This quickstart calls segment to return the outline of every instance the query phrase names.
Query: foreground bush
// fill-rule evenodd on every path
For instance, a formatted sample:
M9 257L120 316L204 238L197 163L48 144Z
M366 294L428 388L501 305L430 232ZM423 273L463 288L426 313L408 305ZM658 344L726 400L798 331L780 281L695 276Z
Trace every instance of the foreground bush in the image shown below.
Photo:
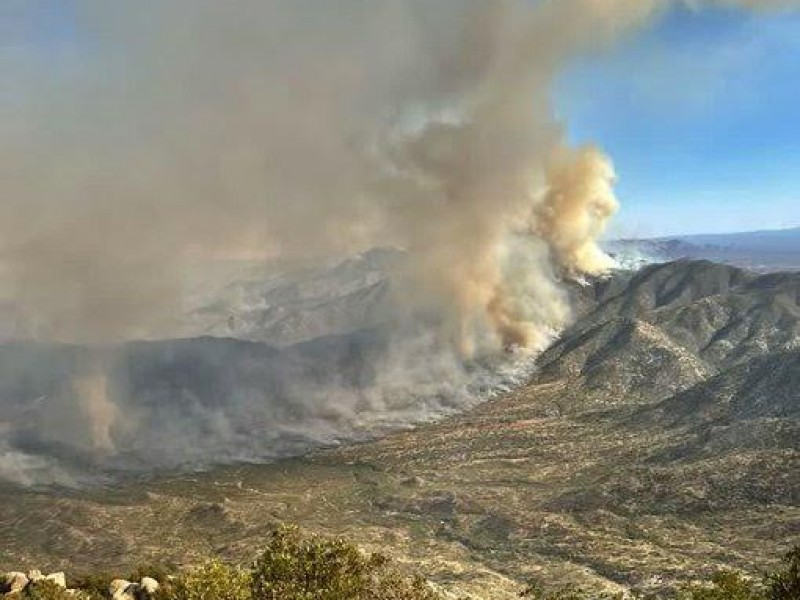
M388 559L380 555L365 555L355 546L343 540L333 540L316 536L303 538L296 528L283 528L273 533L267 545L249 571L213 559L199 567L186 571L166 584L160 594L161 600L442 600L423 579L405 576L390 567Z
M51 581L43 580L30 585L22 592L16 595L24 600L74 600L77 598L64 588Z
M246 570L226 564L218 560L211 560L203 565L185 572L171 582L166 584L160 596L172 600L251 600L251 574Z
M785 569L774 573L767 577L767 582L770 600L796 600L800 599L800 546L796 546L792 551L785 555L784 559Z
M255 599L271 599L275 598L302 599L313 597L319 600L333 600L364 597L369 586L371 577L386 563L385 559L377 554L367 558L354 546L342 540L327 540L318 537L302 539L296 529L282 529L273 534L272 540L255 564L253 570L252 592Z
M357 547L343 540L331 540L320 537L303 538L296 528L283 528L274 533L268 545L253 567L251 592L253 600L351 600L435 600L440 597L433 592L423 580L404 577L391 569L388 560L378 553L367 557Z

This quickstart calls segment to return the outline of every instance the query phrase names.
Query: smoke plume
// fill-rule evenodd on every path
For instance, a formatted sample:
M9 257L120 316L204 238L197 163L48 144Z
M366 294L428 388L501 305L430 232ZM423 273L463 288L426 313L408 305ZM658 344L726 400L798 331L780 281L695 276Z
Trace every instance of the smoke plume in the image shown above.
M86 342L160 336L181 311L186 262L233 256L276 256L306 260L388 244L408 249L416 266L407 281L417 295L453 311L450 334L465 346L502 344L505 321L523 321L533 328L559 325L563 310L553 310L554 323L535 323L532 315L505 313L520 300L504 297L516 286L505 279L504 246L521 231L540 236L548 245L545 261L575 272L595 272L608 263L594 244L615 204L609 186L614 174L598 150L568 148L550 105L549 88L554 76L572 59L596 51L644 25L668 4L667 0L598 0L445 2L341 0L337 2L146 0L130 5L82 0L72 3L68 40L32 39L37 2L12 2L20 32L3 51L11 85L3 133L3 202L0 206L0 288L19 313L18 335ZM719 4L769 8L790 3L748 0L719 0Z
M74 38L65 43L69 50L55 65L21 43L13 80L11 114L4 133L4 201L0 210L4 290L23 315L20 334L45 339L85 342L117 341L134 337L161 337L182 309L182 275L188 262L243 256L267 256L306 260L388 244L406 249L415 265L404 282L420 300L452 312L448 334L462 346L501 345L505 321L557 327L564 311L555 309L552 323L535 323L527 314L507 315L513 283L505 280L504 247L516 234L540 232L555 252L533 262L563 261L570 270L595 269L576 255L598 254L592 244L613 204L592 194L605 186L611 171L560 159L550 182L547 163L554 154L566 154L561 127L551 116L549 83L565 61L638 25L650 11L642 2L551 1L532 7L512 2L442 2L433 7L417 2L274 2L148 1L130 7L87 0L77 3ZM549 190L579 176L600 180ZM559 225L562 220L595 221L590 225Z

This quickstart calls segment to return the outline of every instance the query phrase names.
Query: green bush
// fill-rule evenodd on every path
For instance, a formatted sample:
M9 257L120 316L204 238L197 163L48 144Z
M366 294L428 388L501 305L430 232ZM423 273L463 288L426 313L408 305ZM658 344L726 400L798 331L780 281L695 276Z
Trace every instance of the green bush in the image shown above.
M796 546L783 557L783 561L786 566L783 571L777 571L767 576L767 586L770 600L800 600L800 546Z
M108 590L110 582L117 577L104 573L92 573L77 576L68 581L69 587L79 590L84 594L84 598L88 597L100 599L109 597Z
M76 600L76 597L70 593L65 589L52 581L46 580L41 580L27 586L20 595L20 598L27 600ZM85 598L88 596L81 596Z
M251 600L251 579L249 571L230 565L215 559L209 561L202 565L184 572L173 580L162 583L163 590L158 596L172 600Z
M685 588L679 597L682 600L767 600L763 588L737 572L729 571L721 571L712 576L711 585L695 585Z
M800 546L795 546L792 550L785 555L783 561L786 569L769 574L766 581L769 592L769 600L800 600Z
M268 546L253 567L252 593L255 600L273 600L278 598L289 600L329 600L354 599L363 597L368 587L370 573L381 566L382 558L365 558L358 549L342 540L327 540L317 537L303 539L295 528L283 528L274 533Z
M440 597L432 591L424 580L404 577L390 569L386 558L378 554L366 556L355 546L341 539L331 540L316 536L303 538L296 528L282 528L275 532L264 551L254 564L252 575L252 600L401 600L435 600Z
M391 568L387 559L380 555L364 555L355 545L339 539L329 539L317 536L303 537L296 528L281 528L272 534L266 547L249 570L227 564L219 560L211 560L198 567L186 571L172 578L162 578L158 600L441 600L424 579L408 577Z

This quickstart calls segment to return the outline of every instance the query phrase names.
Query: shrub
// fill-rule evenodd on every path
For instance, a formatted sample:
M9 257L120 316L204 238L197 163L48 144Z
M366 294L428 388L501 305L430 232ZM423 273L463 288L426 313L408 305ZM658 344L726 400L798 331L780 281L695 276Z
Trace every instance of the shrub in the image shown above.
M683 600L766 600L763 588L749 579L734 571L721 571L712 576L711 585L694 585L684 588L679 598Z
M27 586L20 595L21 598L27 600L75 600L76 597L70 593L65 589L52 581L46 580L40 580Z
M115 577L109 574L103 573L94 573L76 576L69 582L69 586L82 592L84 598L88 597L100 599L105 598L109 596L108 592L109 584Z
M215 559L209 561L202 565L184 572L171 581L162 581L163 591L159 593L159 597L171 600L251 600L250 590L251 582L250 574L245 570Z
M791 551L784 556L785 569L771 574L767 576L766 581L770 600L800 600L800 546L795 546Z
M421 579L410 579L390 570L387 559L381 555L365 555L355 546L343 540L331 540L316 536L303 539L296 528L282 528L275 532L264 551L254 564L252 574L252 600L436 600L440 597Z
M252 591L255 600L273 600L278 598L288 600L335 600L363 598L368 588L370 573L381 566L383 560L379 557L365 558L358 549L342 540L327 540L317 537L302 539L296 528L283 528L273 533L272 539L253 567Z

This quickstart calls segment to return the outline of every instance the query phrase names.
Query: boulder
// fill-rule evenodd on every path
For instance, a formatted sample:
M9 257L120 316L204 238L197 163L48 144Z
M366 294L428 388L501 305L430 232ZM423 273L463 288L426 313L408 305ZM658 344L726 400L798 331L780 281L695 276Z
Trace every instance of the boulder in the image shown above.
M150 577L143 577L140 582L140 586L142 590L151 596L155 594L158 590L160 586L158 582L154 579Z
M42 580L45 578L41 571L37 569L33 569L28 571L27 577L30 583L34 583Z
M55 572L47 575L44 579L51 581L63 588L66 588L66 577L64 572Z
M29 578L25 573L19 572L8 572L3 575L3 584L2 588L4 593L13 593L22 591L29 583Z
M114 579L109 585L109 593L113 600L135 600L135 591L140 586L129 581L121 579Z

